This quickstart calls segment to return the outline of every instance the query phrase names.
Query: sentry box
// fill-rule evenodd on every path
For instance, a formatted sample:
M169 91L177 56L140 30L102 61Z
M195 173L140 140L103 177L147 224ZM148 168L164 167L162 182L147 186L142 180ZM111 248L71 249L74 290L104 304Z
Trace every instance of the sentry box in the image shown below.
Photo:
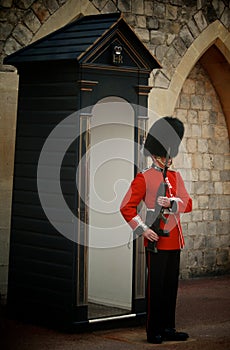
M119 212L120 203L132 178L144 162L140 150L146 133L148 116L147 107L148 95L151 89L147 82L152 69L161 68L159 64L119 13L81 17L62 28L7 57L3 62L17 67L19 78L19 90L13 195L8 289L8 306L10 314L35 321L69 326L135 318L145 314L145 259L142 240L135 238Z

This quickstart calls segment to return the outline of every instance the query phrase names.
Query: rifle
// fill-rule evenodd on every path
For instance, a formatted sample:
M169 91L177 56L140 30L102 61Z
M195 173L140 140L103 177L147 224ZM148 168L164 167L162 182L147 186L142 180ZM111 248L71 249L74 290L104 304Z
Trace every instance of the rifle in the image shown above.
M146 225L158 235L158 236L169 237L169 231L160 228L160 224L161 220L165 223L167 223L167 219L164 215L164 208L157 203L157 198L160 196L166 196L167 184L165 180L166 178L168 167L169 153L169 149L166 156L165 166L164 167L163 174L163 178L164 180L160 185L157 192L154 210L148 210L146 216ZM147 251L154 252L152 253L157 253L156 241L148 241Z

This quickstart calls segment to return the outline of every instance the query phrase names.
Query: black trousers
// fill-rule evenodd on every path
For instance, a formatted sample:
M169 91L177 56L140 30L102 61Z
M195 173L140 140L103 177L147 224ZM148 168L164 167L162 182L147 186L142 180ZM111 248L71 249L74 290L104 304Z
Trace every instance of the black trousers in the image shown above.
M161 333L166 328L175 328L175 320L176 304L178 285L180 258L180 250L158 250L158 253L146 252L147 269L148 271L146 296L147 300L147 321L146 326L147 334Z

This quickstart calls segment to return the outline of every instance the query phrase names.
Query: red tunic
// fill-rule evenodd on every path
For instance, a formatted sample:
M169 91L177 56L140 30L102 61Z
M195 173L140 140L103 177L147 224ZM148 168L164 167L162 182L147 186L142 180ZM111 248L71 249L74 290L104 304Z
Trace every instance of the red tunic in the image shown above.
M134 231L139 226L145 224L137 212L137 208L141 201L145 203L147 208L154 209L154 205L156 200L156 195L160 184L163 180L163 175L161 171L153 167L151 167L146 170L138 174L132 182L129 189L124 198L121 204L121 213ZM168 170L166 181L168 185L166 196L169 197L177 203L176 212L173 213L169 211L165 216L169 219L166 224L161 223L161 228L170 231L169 237L160 237L157 243L157 248L163 250L174 250L183 248L184 244L184 238L183 238L180 220L180 213L190 212L192 209L192 201L186 189L182 178L179 172L170 170ZM147 246L147 239L145 239L145 246Z

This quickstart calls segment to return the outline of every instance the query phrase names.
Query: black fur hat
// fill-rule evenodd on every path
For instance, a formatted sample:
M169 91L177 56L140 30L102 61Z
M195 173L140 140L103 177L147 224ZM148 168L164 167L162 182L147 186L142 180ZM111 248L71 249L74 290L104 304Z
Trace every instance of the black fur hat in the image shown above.
M183 137L184 133L184 126L182 122L178 119L173 117L166 116L156 121L151 127L148 133L144 146L144 152L145 156L149 156L154 155L164 157L166 157L167 152L169 151L169 155L171 158L175 157L178 153L179 146Z

